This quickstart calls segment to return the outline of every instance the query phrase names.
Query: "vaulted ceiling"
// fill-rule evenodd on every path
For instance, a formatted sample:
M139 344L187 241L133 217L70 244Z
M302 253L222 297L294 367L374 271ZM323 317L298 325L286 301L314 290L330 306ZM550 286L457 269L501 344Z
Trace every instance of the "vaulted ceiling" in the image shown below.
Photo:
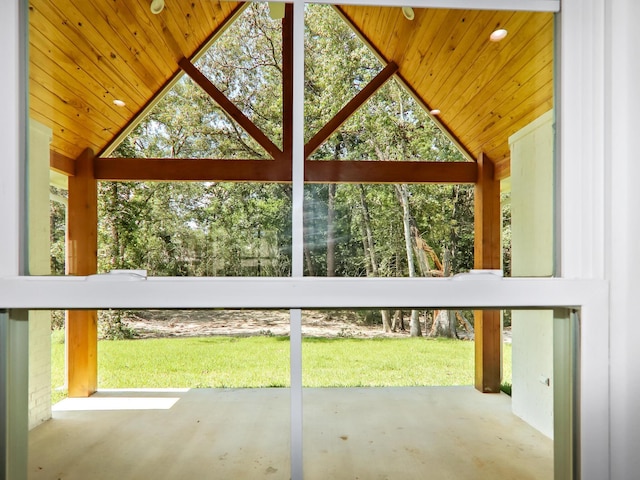
M30 40L30 116L53 129L52 151L59 156L76 159L87 147L100 154L129 127L132 123L182 71L177 63L184 57L193 58L209 45L242 8L242 2L210 0L166 0L165 10L159 15L152 14L147 0L30 0ZM496 164L498 178L509 175L509 136L551 108L553 103L553 15L546 13L414 9L415 18L411 21L404 17L401 8L342 6L337 9L385 63L393 62L398 65L397 75L427 109L439 109L437 120L473 158L483 153ZM508 37L501 42L489 42L489 34L497 28L508 29ZM114 100L124 101L125 107L115 105Z

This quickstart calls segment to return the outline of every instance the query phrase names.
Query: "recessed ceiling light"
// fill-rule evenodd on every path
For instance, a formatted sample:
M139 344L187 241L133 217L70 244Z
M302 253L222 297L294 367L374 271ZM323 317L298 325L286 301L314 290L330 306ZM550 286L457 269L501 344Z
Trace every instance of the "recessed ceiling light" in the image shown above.
M118 99L114 99L116 100L113 100L113 104L116 106L121 107L123 107L127 104L122 100Z
M494 31L493 31L490 36L490 41L494 42L498 42L502 40L507 36L508 32L506 29L498 29Z
M436 116L440 114L442 112L438 109L431 109L429 113L434 116Z
M406 19L410 20L410 21L414 19L415 15L413 8L409 7L402 7L402 12Z
M160 13L161 13L165 6L164 0L152 0L150 4L150 9L152 13L156 15Z

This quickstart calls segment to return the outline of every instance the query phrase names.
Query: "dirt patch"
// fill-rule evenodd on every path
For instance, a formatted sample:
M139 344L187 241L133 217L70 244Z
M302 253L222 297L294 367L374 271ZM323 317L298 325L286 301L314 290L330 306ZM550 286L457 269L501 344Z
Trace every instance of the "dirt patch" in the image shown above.
M207 336L288 336L290 319L288 310L145 310L127 313L125 323L136 332L136 338L202 337ZM410 336L408 330L388 333L383 332L381 324L370 324L363 321L362 317L353 312L313 311L303 311L302 330L304 336L315 337L374 338L378 337L401 338ZM505 343L511 343L511 330L506 328L503 337ZM473 338L460 331L461 336L469 341ZM408 328L408 319L405 326Z
M127 325L135 330L138 338L194 337L207 336L252 336L256 335L277 336L289 336L289 312L285 310L146 310L132 313L126 319ZM408 336L408 332L384 333L380 325L368 325L358 321L348 314L341 315L325 312L304 312L302 323L303 335L318 337L348 337L371 338L382 336L389 337L399 337Z

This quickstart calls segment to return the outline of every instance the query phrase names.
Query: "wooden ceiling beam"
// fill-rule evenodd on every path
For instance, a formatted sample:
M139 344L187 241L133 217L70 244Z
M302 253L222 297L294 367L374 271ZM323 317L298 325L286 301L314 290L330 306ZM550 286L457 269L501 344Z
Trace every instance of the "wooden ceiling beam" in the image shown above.
M227 113L270 155L277 161L283 157L283 152L232 102L196 67L187 58L183 58L179 61L179 65L186 74L197 84Z
M94 165L95 175L98 180L117 181L208 181L259 182L291 182L291 168L273 160L246 160L196 159L142 158L97 158Z
M305 165L305 181L312 183L372 183L376 184L409 183L475 183L477 179L477 165L473 162L441 162L389 161L334 161L306 160Z
M377 91L398 71L398 67L395 63L391 62L356 95L313 137L309 140L305 146L305 159L309 158L319 147Z
M70 177L76 175L76 164L74 160L60 153L54 151L50 151L50 169Z
M265 182L286 183L291 182L291 164L269 160L199 159L98 158L93 162L96 180L111 181L208 181ZM423 162L401 161L307 161L305 163L305 181L312 183L475 183L477 179L477 165L473 162Z

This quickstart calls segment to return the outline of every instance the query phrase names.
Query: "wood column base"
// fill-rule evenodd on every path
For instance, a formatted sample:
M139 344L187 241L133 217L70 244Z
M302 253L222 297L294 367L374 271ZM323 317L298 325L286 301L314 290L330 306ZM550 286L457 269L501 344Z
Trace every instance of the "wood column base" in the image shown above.
M75 310L67 312L67 320L66 324L67 332L66 339L68 374L68 397L87 397L96 392L98 371L97 364L97 341L98 337L97 322L97 310Z
M474 312L475 352L475 388L481 392L486 393L499 393L501 385L501 364L502 360L501 351L501 340L502 342L500 310L481 310Z

